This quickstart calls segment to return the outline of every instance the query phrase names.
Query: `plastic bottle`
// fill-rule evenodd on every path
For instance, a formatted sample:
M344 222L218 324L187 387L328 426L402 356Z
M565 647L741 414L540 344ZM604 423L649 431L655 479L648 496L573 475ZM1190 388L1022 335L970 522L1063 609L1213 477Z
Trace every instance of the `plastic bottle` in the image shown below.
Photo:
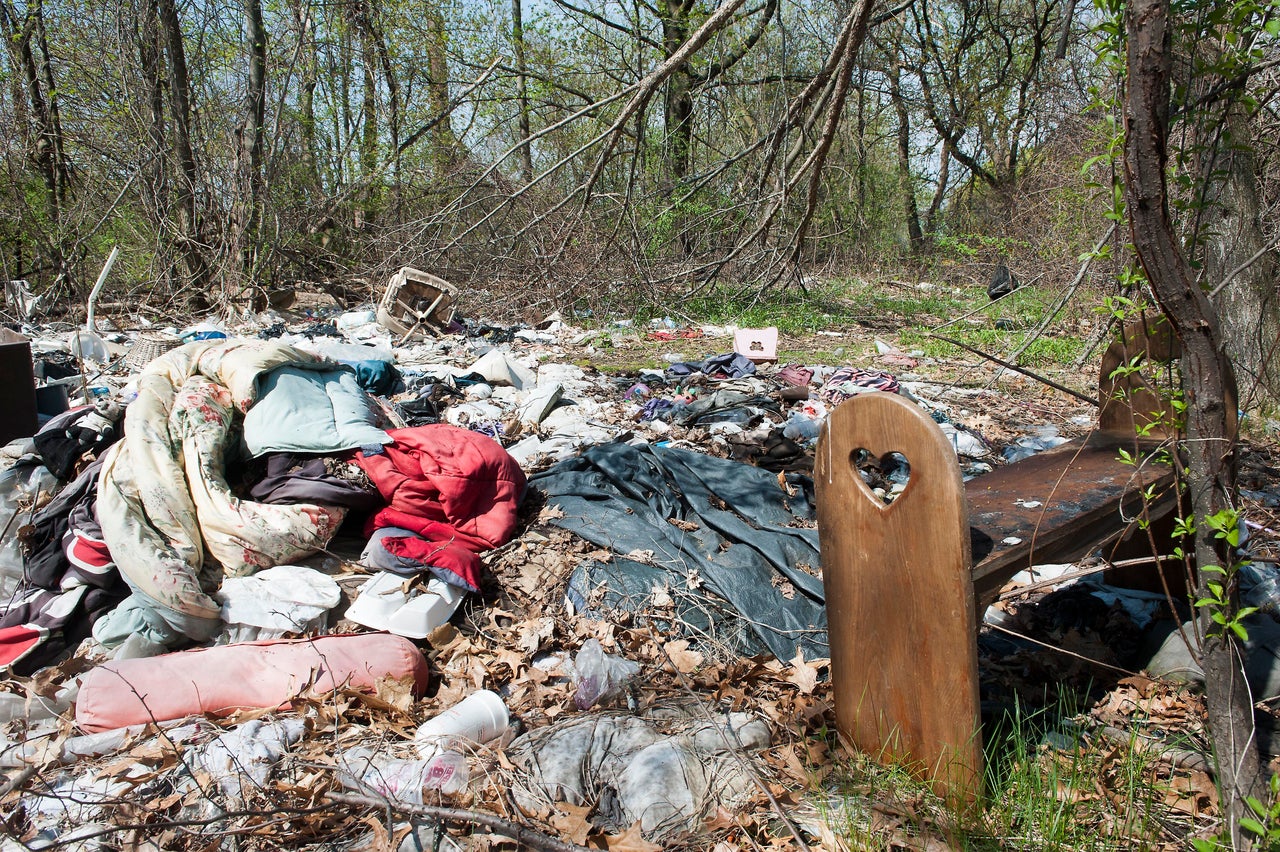
M405 759L393 758L364 747L348 750L340 757L339 778L344 787L361 792L381 796L408 804L419 805L423 803L423 790L439 790L444 793L453 793L465 788L470 775L465 758L454 752L444 752L425 759Z
M799 412L793 412L783 426L783 436L792 440L811 440L817 438L820 430L820 424L815 420L810 418Z

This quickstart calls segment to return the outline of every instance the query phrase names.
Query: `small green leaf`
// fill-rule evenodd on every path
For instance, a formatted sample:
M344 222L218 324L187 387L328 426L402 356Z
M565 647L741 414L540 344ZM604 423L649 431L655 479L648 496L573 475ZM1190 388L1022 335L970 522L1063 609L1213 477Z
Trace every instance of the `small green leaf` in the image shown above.
M1249 817L1241 817L1239 823L1243 828L1259 836L1265 836L1267 832L1265 827L1256 820Z

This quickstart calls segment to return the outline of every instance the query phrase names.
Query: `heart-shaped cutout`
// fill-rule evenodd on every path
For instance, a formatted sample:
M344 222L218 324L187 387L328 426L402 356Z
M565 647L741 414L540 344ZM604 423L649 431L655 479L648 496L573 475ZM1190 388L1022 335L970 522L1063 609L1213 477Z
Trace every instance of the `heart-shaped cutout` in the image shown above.
M906 457L898 452L889 452L879 456L864 448L859 448L852 451L850 458L850 464L869 493L886 505L891 504L906 488L910 479L910 464Z

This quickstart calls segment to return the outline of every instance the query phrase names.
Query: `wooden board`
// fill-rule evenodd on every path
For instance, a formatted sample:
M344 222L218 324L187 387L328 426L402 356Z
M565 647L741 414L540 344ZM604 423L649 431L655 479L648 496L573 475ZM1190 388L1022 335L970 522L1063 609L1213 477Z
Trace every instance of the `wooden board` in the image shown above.
M890 393L871 393L846 402L832 412L822 430L815 465L819 528L830 640L832 680L838 729L857 747L883 762L901 764L919 777L932 781L938 793L960 807L981 796L982 774L975 613L964 488L954 452L939 428L918 406ZM855 465L859 448L879 459L896 451L911 465L906 490L888 506L867 487Z
M1122 448L1139 457L1155 451L1155 441L1136 445L1131 433L1127 443L1100 432L1013 463L971 480L966 487L975 549L973 579L978 606L985 608L1014 573L1031 565L1074 561L1111 540L1135 531L1143 510L1143 490L1153 486L1156 498L1147 508L1147 517L1154 520L1176 508L1173 469L1164 464L1125 465L1119 457Z

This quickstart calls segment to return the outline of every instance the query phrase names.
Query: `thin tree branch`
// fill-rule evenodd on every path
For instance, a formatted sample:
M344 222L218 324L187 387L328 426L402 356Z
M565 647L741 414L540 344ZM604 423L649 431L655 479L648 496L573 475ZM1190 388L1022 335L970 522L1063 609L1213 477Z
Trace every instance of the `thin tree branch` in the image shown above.
M331 792L326 794L327 799L344 804L393 810L392 811L447 821L481 825L500 835L514 839L521 847L550 852L592 852L589 848L560 840L537 830L487 812L457 808L427 805L416 805L383 798L354 794Z

